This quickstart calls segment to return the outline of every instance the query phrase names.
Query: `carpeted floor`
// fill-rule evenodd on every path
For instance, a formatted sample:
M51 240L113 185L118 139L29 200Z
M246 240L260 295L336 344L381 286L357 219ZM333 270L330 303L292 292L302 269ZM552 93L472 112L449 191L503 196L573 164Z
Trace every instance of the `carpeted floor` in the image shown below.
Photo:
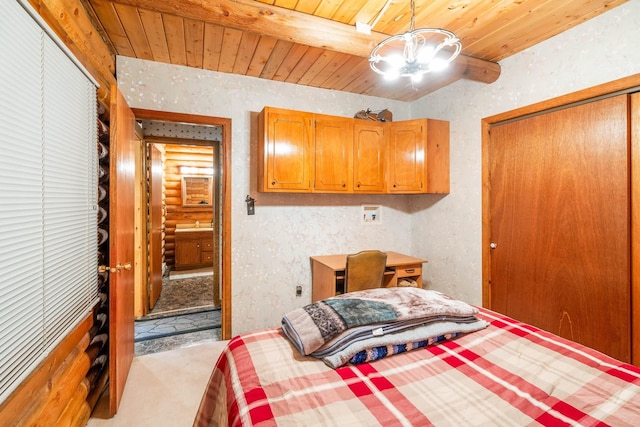
M107 392L101 397L87 425L93 427L191 427L201 399L215 362L228 341L219 341L190 346L134 358L126 384L118 412L113 418L109 418L109 401Z
M190 312L211 309L215 308L213 304L213 275L203 275L205 276L191 277L171 280L168 276L163 279L163 289L159 298L155 305L146 318L152 318L164 315L174 315L179 312Z
M139 356L164 351L194 343L216 341L221 339L221 315L220 308L213 305L213 276L211 272L195 272L181 272L177 277L173 274L163 279L163 290L156 304L149 314L136 320L135 325L135 355Z

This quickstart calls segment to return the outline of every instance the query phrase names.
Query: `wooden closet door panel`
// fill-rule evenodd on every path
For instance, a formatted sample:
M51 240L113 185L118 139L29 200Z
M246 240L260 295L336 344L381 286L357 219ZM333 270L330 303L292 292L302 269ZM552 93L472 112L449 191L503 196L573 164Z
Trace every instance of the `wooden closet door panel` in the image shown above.
M624 361L630 359L630 268L629 139L627 123L628 104L626 94L615 97L515 121L492 127L489 151L490 161L490 240L497 245L491 252L491 308L523 321L594 348Z

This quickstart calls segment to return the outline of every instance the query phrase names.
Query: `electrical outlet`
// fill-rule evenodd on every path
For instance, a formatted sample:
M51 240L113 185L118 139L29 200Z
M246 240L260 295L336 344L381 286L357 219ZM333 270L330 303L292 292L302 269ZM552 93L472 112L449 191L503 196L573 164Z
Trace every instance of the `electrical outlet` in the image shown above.
M361 223L367 225L377 225L382 223L381 206L379 205L361 205Z
M297 287L296 285L296 296L299 297L302 295L302 286L298 285Z

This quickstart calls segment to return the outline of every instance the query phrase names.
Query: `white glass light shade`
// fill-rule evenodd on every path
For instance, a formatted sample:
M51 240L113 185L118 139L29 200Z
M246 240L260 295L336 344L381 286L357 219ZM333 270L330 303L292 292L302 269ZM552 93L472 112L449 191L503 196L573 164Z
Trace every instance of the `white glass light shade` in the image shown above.
M371 51L369 60L371 68L377 73L389 78L396 78L402 76L411 77L413 82L421 81L423 74L444 69L459 55L462 47L460 40L451 31L434 28L423 28L390 37L379 44Z

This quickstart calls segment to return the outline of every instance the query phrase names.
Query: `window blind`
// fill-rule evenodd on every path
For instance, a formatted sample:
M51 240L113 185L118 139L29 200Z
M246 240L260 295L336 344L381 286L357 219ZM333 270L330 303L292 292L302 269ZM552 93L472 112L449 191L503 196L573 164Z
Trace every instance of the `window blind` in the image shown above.
M20 383L89 312L97 300L97 118L95 85L56 40L33 19L34 13L30 7L11 0L0 6L0 94L0 403L4 400Z

